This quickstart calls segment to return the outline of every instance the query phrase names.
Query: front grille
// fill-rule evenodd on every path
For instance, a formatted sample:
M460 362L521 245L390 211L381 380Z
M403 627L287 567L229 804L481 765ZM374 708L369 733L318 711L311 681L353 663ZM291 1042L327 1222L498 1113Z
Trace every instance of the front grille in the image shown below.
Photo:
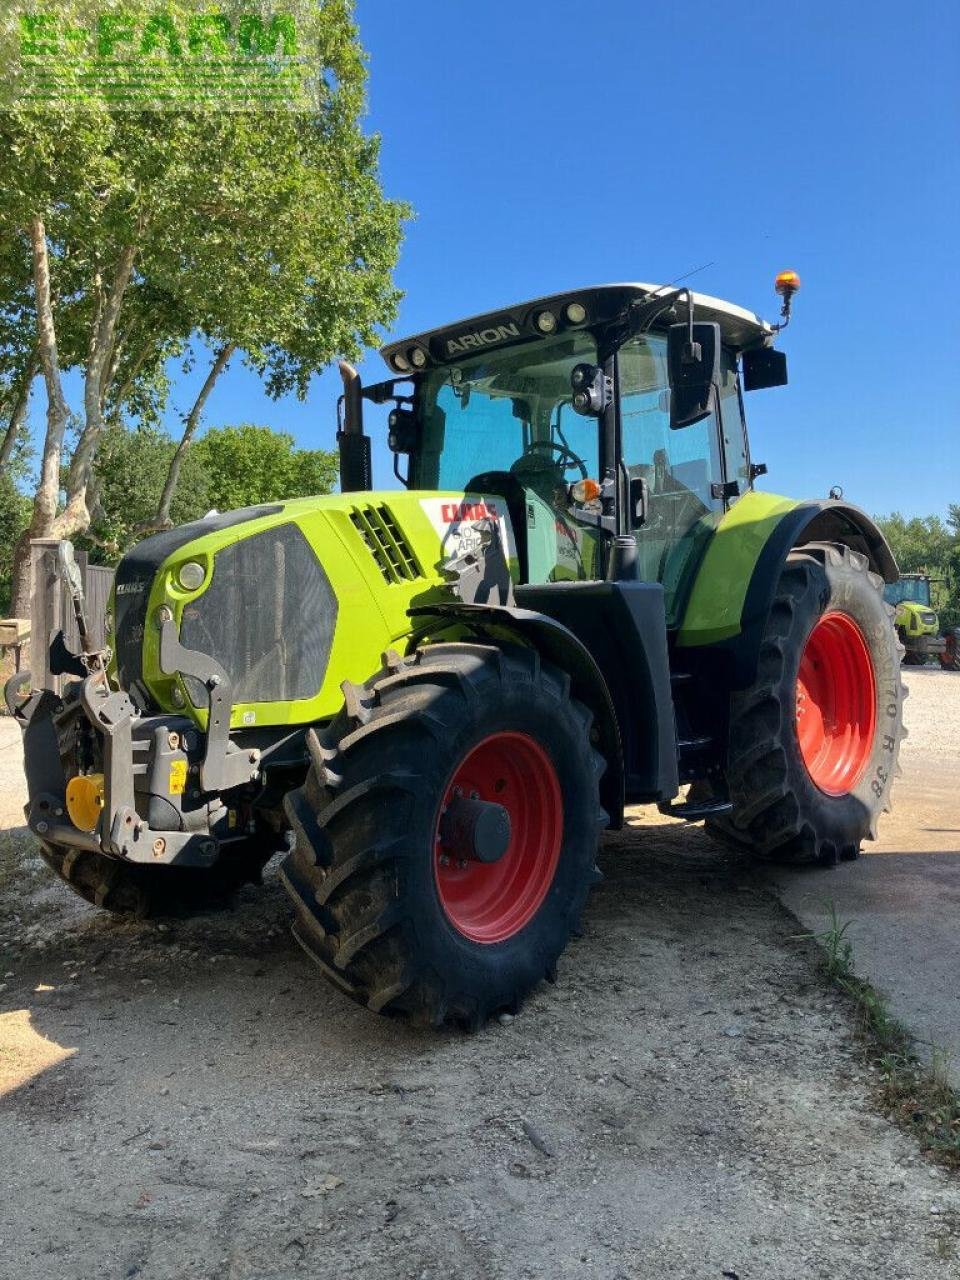
M142 683L142 655L149 597L157 571L166 559L193 539L264 516L280 512L283 506L275 505L251 507L209 516L148 537L132 548L119 563L115 574L114 597L114 638L120 687L130 693L142 710L149 705L149 697Z
M233 701L252 703L306 699L317 695L325 676L337 618L337 599L324 571L298 526L286 523L231 544L216 554L212 580L206 592L184 608L180 631L181 644L217 659L231 678ZM188 685L194 705L206 705L206 693L195 680Z
M350 515L351 521L362 537L386 582L390 584L413 580L425 576L406 538L386 505L355 507Z

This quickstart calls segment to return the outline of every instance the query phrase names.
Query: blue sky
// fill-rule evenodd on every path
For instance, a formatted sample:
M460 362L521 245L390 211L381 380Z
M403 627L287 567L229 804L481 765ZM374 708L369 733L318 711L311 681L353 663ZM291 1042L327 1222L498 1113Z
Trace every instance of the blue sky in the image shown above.
M796 496L825 495L834 483L871 512L943 513L949 501L960 502L957 274L960 7L929 0L907 7L889 0L723 5L697 0L657 4L604 0L590 6L565 0L406 1L358 0L359 29L371 60L369 127L383 134L382 175L386 191L414 205L396 279L404 294L396 337L512 301L583 284L632 279L667 281L708 262L690 283L774 318L773 276L794 267L804 280L791 326L780 342L790 360L791 386L746 398L754 457L769 463L766 487ZM207 406L207 426L250 420L291 431L305 447L333 447L337 379L330 372L314 380L307 402L267 400L254 376L238 366L226 375ZM376 482L393 484L384 446L375 449ZM380 357L372 353L360 371L370 380L386 376ZM189 403L193 380L175 390L175 408Z

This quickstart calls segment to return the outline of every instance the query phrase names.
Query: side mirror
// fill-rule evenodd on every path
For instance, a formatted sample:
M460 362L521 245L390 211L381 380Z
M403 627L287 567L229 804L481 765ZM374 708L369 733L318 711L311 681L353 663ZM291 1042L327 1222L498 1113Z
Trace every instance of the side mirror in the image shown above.
M646 522L649 499L649 487L645 478L639 477L630 477L629 484L628 509L628 523L631 530L641 528Z
M748 391L786 385L788 380L786 354L769 347L762 347L742 353L743 391Z
M670 428L677 429L691 425L707 417L714 405L714 388L719 385L721 344L719 325L711 323L680 324L670 326L668 333L668 374L671 393L670 402Z

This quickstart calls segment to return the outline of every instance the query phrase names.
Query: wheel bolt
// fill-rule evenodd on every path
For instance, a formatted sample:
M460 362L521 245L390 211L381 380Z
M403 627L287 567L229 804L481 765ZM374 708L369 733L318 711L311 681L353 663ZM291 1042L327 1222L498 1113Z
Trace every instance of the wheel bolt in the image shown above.
M445 854L441 854L439 860L440 866L449 866L450 862L449 857Z

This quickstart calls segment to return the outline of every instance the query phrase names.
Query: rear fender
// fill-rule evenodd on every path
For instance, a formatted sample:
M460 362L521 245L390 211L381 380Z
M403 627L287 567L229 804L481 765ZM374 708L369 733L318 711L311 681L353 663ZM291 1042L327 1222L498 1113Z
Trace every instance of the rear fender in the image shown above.
M871 570L888 583L896 581L900 573L886 538L869 515L851 504L825 499L794 504L773 495L750 494L735 505L730 514L754 497L762 501L757 520L733 525L725 548L723 521L700 567L677 640L678 649L692 650L706 646L729 656L731 663L731 688L747 688L755 678L763 630L788 554L806 545L826 542L843 545L866 556ZM747 541L748 547L734 545L742 539Z

